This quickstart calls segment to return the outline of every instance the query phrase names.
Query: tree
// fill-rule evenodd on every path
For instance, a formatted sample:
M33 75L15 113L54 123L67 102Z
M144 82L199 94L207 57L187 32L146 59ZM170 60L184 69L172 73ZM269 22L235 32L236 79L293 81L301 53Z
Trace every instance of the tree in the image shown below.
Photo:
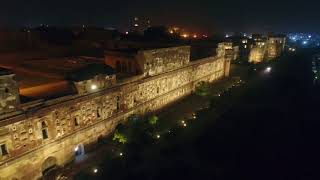
M159 118L155 115L154 115L150 117L149 116L148 120L151 125L156 125Z
M113 141L116 141L122 144L128 143L127 142L127 137L125 136L126 135L120 132L118 131L120 130L116 129L114 134Z
M203 81L199 82L196 86L195 91L195 93L200 96L205 96L209 94L209 87L208 83L207 83Z

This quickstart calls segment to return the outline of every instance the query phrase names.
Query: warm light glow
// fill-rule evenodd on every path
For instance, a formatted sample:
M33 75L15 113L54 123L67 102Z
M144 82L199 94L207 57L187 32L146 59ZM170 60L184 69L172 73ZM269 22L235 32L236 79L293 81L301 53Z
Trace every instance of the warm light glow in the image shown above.
M161 136L158 134L157 137L159 140Z
M138 24L134 24L135 28L136 27L140 26Z
M77 145L74 149L75 153L76 152L80 149L79 148Z
M96 168L94 168L93 171L93 173L98 173L98 169Z
M97 85L93 84L91 86L91 90L96 90L97 89Z
M185 34L180 35L184 38L188 38L189 36L189 35L185 33Z
M197 38L198 37L195 33L193 36L193 38Z
M119 155L122 156L123 156L123 153L121 151Z
M172 30L169 31L171 35L172 34L175 32Z

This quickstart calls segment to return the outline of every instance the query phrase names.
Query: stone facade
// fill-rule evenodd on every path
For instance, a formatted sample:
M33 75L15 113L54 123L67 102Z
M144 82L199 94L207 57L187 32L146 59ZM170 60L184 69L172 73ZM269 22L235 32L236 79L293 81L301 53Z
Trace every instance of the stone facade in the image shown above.
M97 142L99 137L108 135L113 131L117 124L134 114L144 114L158 110L171 103L193 92L197 83L204 81L209 82L213 82L224 77L228 74L232 52L222 45L220 45L219 54L215 57L210 57L192 62L188 63L189 52L181 52L177 49L178 55L174 55L174 51L166 49L162 52L160 50L150 51L142 54L146 57L145 64L146 76L138 76L136 80L119 83L111 87L102 89L93 93L79 94L46 101L39 101L27 104L22 104L19 110L15 112L1 117L0 124L0 179L36 179L42 176L43 172L55 166L62 166L75 158L75 151L82 151L85 146ZM156 64L167 62L167 66L157 69ZM174 64L169 63L171 57ZM182 62L174 62L178 59L182 60ZM156 53L159 57L154 59ZM185 47L186 51L190 48Z
M15 79L15 75L11 72L9 70L3 69L1 67L0 72L0 115L6 113L13 111L14 111L17 109L20 102L19 94L18 85L17 81Z
M151 50L141 51L138 52L138 63L140 66L142 70L144 75L152 76L176 69L188 64L190 59L190 46L183 46L185 47L181 47L167 48Z
M151 76L169 71L183 66L189 63L190 57L190 46L182 46L180 47L176 47L146 50L125 49L123 50L105 51L105 63L110 66L114 68L119 73L123 73L131 75L135 75L142 74L145 76Z
M286 38L284 37L269 37L267 41L266 58L266 59L271 60L272 60L280 56L283 51L284 51Z
M264 60L266 51L266 45L265 41L258 41L257 43L256 41L252 48L249 55L249 62L254 63L260 63Z

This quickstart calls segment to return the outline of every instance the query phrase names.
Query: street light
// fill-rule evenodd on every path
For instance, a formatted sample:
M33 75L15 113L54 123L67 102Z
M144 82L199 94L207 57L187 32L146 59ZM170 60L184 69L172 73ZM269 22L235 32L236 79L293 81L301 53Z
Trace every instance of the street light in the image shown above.
M77 145L74 149L75 153L76 152L80 149L79 148Z
M270 73L272 68L271 67L267 67L264 72L266 73Z

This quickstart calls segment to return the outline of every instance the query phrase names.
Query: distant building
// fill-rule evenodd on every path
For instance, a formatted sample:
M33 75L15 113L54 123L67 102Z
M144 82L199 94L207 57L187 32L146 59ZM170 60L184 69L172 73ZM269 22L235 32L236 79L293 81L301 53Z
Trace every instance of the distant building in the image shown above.
M128 30L132 33L138 33L142 34L144 31L150 27L151 27L151 20L147 18L143 19L144 18L134 17L130 25L130 30Z
M269 36L267 40L266 58L266 59L271 60L276 58L279 57L284 50L285 49L286 37L281 35L277 35L279 36Z
M266 42L264 41L256 41L254 45L252 47L250 51L249 58L249 62L254 63L260 63L264 60L266 51Z
M279 35L271 35L266 38L260 35L253 35L254 44L251 48L249 56L249 62L255 63L259 63L265 60L272 60L280 56L284 50L285 48L286 39L285 36Z

